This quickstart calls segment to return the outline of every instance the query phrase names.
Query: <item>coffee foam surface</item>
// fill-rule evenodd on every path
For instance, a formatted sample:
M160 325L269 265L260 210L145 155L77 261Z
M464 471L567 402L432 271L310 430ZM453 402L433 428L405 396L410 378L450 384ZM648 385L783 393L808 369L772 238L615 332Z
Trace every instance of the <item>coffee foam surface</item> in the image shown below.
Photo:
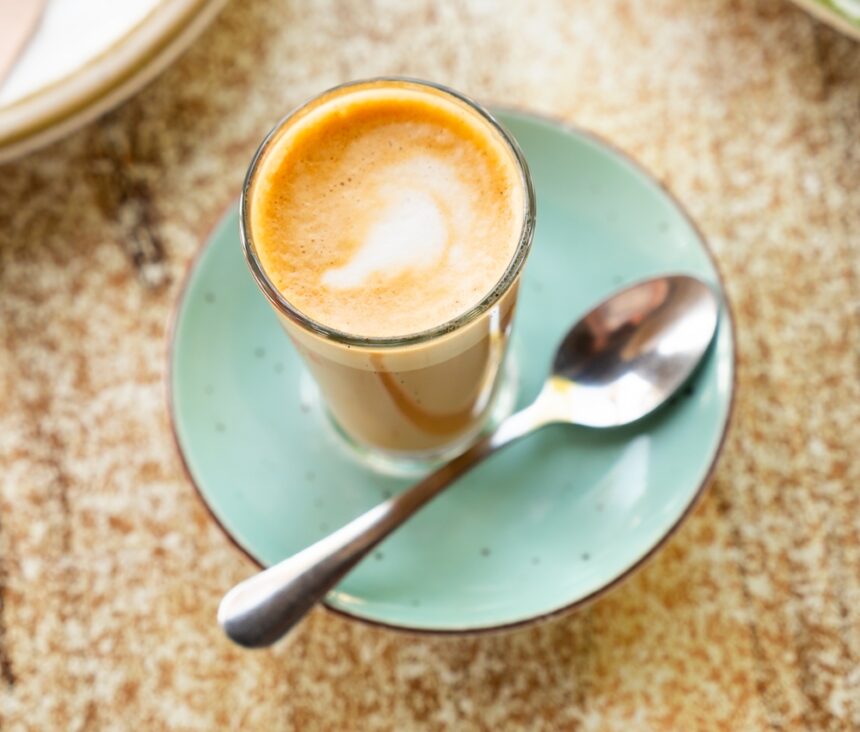
M425 330L457 317L477 304L503 276L517 246L522 220L523 194L518 167L498 133L474 113L449 100L418 91L371 89L333 99L301 117L278 138L262 162L252 196L251 220L255 246L266 273L293 306L322 324L356 335L372 337L404 335Z
M460 221L450 221L443 207L447 197L458 192L465 197L467 193L457 179L455 170L446 162L421 155L377 171L376 180L367 182L381 202L381 208L374 212L374 220L351 259L343 266L326 270L322 278L323 284L341 288L360 287L366 285L373 275L394 276L411 269L426 269L438 263L445 254L447 242Z

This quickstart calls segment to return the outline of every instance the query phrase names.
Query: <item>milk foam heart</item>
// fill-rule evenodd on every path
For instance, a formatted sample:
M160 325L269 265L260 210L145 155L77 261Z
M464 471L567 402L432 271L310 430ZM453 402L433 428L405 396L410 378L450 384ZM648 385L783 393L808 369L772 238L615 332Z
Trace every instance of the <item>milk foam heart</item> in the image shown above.
M396 276L406 269L427 268L436 262L442 256L448 229L432 196L420 191L408 191L392 195L394 200L384 210L355 255L345 266L326 270L322 278L323 284L336 288L359 287L375 274Z
M254 244L267 275L293 306L314 320L341 331L363 336L397 336L420 332L449 321L475 306L499 281L512 260L522 227L524 191L515 158L499 132L475 112L453 99L414 89L388 87L326 97L283 129L265 154L251 198L251 221Z

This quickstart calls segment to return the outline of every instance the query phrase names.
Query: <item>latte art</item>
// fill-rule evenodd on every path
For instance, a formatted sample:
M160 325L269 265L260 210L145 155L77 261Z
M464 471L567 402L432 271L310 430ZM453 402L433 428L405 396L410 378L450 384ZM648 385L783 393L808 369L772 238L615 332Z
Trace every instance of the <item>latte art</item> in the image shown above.
M426 330L449 321L475 306L500 281L514 254L522 226L523 192L519 171L509 148L487 122L452 100L415 89L383 87L325 100L295 121L273 145L261 163L251 211L255 243L265 271L287 300L307 316L337 330L366 337L404 335Z

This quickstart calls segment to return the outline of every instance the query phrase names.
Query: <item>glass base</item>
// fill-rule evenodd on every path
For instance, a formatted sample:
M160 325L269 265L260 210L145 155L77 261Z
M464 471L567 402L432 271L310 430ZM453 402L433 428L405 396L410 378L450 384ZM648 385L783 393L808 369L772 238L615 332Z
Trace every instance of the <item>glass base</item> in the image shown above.
M453 443L428 451L403 454L372 447L359 442L347 434L340 426L326 407L316 383L308 371L303 369L300 381L300 402L305 409L309 409L332 446L363 467L383 475L408 478L420 478L464 452L481 436L493 430L512 413L517 400L518 384L518 371L515 355L510 348L502 365L498 385L482 425Z

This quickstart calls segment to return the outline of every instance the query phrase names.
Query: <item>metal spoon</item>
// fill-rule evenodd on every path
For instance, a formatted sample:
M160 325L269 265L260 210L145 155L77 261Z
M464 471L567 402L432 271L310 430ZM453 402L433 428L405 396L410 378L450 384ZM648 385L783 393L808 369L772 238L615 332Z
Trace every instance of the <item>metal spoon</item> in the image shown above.
M378 544L451 483L495 451L540 428L557 422L602 428L625 425L648 415L668 400L694 371L715 334L720 304L710 287L689 276L668 276L642 282L618 292L591 311L569 331L556 352L551 373L534 403L506 419L495 431L409 489L376 506L322 540L237 585L225 595L219 607L218 621L231 639L247 648L271 645L296 624L342 578Z

